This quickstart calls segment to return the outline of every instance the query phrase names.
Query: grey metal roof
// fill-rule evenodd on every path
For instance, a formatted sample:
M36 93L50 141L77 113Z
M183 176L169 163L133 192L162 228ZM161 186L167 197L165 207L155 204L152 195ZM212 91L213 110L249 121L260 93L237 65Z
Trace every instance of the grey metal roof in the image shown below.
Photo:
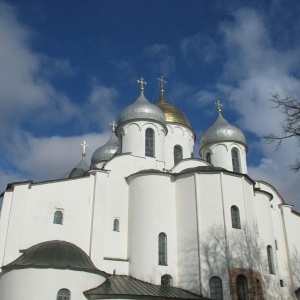
M113 132L110 138L107 142L107 143L100 147L96 149L92 156L91 161L91 168L92 168L98 163L105 161L107 161L113 157L113 156L117 151L119 146L117 137L116 136L114 132Z
M84 292L85 296L89 299L109 299L118 298L141 299L153 299L151 298L160 299L202 299L202 300L207 299L198 295L182 289L174 287L157 285L151 284L134 278L129 276L123 275L112 275L102 284L96 288Z
M86 172L90 169L89 166L86 161L85 156L82 156L82 158L80 162L70 171L66 172L65 174L61 176L61 179L68 178L74 178L82 176L84 176Z
M127 121L137 119L146 119L155 120L161 123L166 124L166 119L164 114L160 108L155 105L150 103L145 97L143 92L141 92L141 94L134 103L125 108L121 113L119 117L118 124L120 124Z
M240 129L229 123L224 119L221 113L220 112L218 118L216 121L202 136L201 140L200 141L200 149L209 144L218 142L229 141L238 142L242 144L247 148L246 143L245 137L243 133Z
M79 271L82 271L99 274L106 277L109 275L104 272L97 269L89 257L84 251L74 244L64 241L54 240L50 241L43 242L26 249L22 255L14 261L3 267L4 270L16 269L31 268L44 268L63 269L67 269Z

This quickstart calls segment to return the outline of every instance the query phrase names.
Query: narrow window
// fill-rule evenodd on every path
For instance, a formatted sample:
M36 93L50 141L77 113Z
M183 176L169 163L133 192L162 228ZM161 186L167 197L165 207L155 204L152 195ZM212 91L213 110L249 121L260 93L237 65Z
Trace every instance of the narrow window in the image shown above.
M267 247L267 256L268 260L269 272L271 274L275 274L274 264L273 257L273 253L272 248L269 244Z
M71 298L71 294L69 290L67 289L60 289L57 294L57 296L56 300L70 300Z
M223 300L222 282L220 278L215 276L211 278L209 282L210 294L210 299L215 300Z
M247 300L247 281L246 277L242 275L238 275L236 280L237 296L237 300Z
M232 161L233 171L236 172L240 172L240 165L239 152L237 148L233 148L231 151L232 157Z
M206 156L206 161L209 163L211 163L211 153L207 153Z
M167 265L167 237L165 233L160 233L158 237L158 251L159 261L159 265Z
M174 165L175 165L180 162L183 158L182 149L182 147L178 145L175 145L174 148Z
M161 279L161 285L164 286L173 286L173 279L170 275L166 274L162 276Z
M114 219L113 226L113 231L115 231L119 232L119 219Z
M275 241L275 249L278 250L278 246L276 238Z
M61 211L57 211L59 210L55 211L54 216L53 223L56 224L62 224L63 216L63 212Z
M284 283L283 280L280 280L280 287L284 287Z
M231 209L231 216L232 224L232 228L241 229L240 217L239 210L237 206L232 206Z
M145 134L145 155L150 157L154 157L154 130L150 128L147 128Z

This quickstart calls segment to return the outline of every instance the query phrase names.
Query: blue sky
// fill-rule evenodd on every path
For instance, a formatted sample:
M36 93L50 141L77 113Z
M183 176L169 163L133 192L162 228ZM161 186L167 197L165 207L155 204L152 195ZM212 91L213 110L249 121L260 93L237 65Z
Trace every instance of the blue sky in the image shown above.
M138 98L139 90L136 79L143 76L148 83L145 94L149 101L155 103L158 98L158 76L163 73L167 81L166 92L167 100L184 111L197 135L194 154L198 153L201 134L212 125L217 116L214 103L218 98L224 103L223 116L230 122L242 129L247 138L249 175L254 179L267 181L274 185L287 202L300 209L300 194L299 175L290 171L288 167L299 153L296 141L287 140L278 151L260 137L270 132L279 133L282 116L271 104L269 100L274 92L300 99L300 36L299 1L260 1L149 0L65 1L12 0L0 2L0 136L0 190L4 190L7 183L31 179L38 181L57 178L76 165L81 159L80 143L85 139L88 144L88 160L96 148L103 144L110 135L109 121L117 118L122 109Z

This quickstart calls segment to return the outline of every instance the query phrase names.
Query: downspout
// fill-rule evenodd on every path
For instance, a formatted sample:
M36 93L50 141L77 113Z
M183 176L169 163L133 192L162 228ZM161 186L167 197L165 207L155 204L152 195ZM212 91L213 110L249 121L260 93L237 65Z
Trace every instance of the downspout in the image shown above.
M220 172L220 179L221 197L222 203L223 221L224 230L225 246L225 253L227 264L228 270L229 282L230 284L230 259L228 255L228 247L227 230L225 218L225 213L224 200L223 183L223 174L224 173ZM230 294L232 293L232 289L230 287Z
M199 283L199 293L202 297L202 284L201 277L202 279L201 269L201 265L200 246L200 234L199 225L200 227L198 212L198 201L197 201L199 193L198 191L197 178L197 173L195 173L194 176L195 194L195 200L196 216L197 234L197 239L198 257L198 265Z
M96 189L96 181L97 173L94 173L94 181L93 188L92 205L91 219L90 228L90 233L89 250L89 257L91 258L92 247L93 231L94 214L95 199Z

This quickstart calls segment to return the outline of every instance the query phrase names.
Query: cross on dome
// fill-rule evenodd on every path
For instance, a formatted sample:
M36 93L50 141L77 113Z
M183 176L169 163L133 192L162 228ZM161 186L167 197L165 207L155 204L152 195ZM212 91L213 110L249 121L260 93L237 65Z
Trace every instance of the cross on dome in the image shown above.
M164 89L164 84L168 82L165 80L164 81L164 77L162 73L161 76L158 78L157 79L160 83L160 87L163 92Z
M140 84L140 89L142 93L144 90L144 85L148 84L147 83L142 76L141 78L136 81Z
M218 110L217 108L218 113L221 113L223 105L220 100L217 100L215 103L215 105L217 105Z
M111 126L112 129L112 132L115 132L115 128L117 127L117 123L113 120L113 121L108 124Z
M83 143L81 143L82 149L83 147L82 156L86 156L86 148L88 147L88 143L87 145L86 141L83 141Z

